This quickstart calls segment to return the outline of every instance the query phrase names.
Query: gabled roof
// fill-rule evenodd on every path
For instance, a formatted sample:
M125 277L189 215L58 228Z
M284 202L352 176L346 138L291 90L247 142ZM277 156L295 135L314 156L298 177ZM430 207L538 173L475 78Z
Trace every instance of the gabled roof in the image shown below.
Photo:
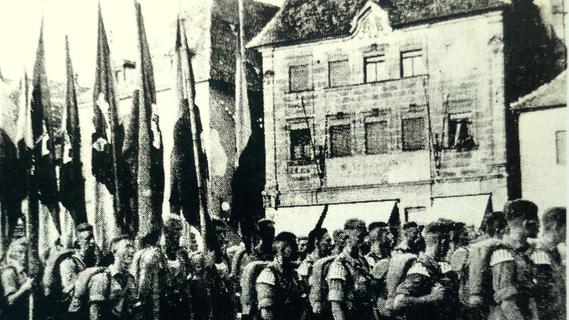
M563 106L567 104L567 71L565 70L554 79L548 83L541 86L534 91L525 96L521 97L517 102L511 104L511 110L522 112L537 109L547 108Z
M388 11L390 20L392 26L424 22L430 20L502 8L510 4L510 0L376 0L286 0L277 14L257 36L249 43L248 47L273 46L293 43L304 42L349 35L353 19L368 1L372 1L378 4Z

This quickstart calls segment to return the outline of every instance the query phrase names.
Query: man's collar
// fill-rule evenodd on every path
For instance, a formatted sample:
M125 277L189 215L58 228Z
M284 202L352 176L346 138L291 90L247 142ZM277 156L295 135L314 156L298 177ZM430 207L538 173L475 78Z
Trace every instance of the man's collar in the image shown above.
M517 251L528 249L529 245L527 241L521 241L517 239L515 239L507 235L505 237L504 235L503 241L510 246L511 246L511 248Z

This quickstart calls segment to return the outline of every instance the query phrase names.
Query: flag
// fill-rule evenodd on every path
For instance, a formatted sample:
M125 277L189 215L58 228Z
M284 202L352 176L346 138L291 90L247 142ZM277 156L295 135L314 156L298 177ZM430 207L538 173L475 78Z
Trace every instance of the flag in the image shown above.
M33 183L38 189L39 195L39 199L49 210L56 227L60 232L58 192L55 165L55 146L53 136L53 132L49 125L46 112L51 109L50 95L45 65L45 51L43 37L43 23L42 23L33 74L30 109L32 134L34 144L33 149L34 168Z
M60 198L62 203L69 211L76 225L87 221L85 198L85 182L82 172L82 164L80 154L81 137L80 132L78 107L73 69L70 52L68 39L66 35L66 73L67 77L66 96L66 104L62 123L63 143L63 151L61 168L60 169Z
M174 128L174 145L171 157L171 179L170 212L178 214L182 213L188 222L195 227L201 230L207 249L218 251L219 249L209 214L207 203L207 184L208 178L207 159L202 140L202 125L199 107L195 104L195 82L191 60L191 56L182 22L178 18L175 49L176 57L177 91L179 107Z
M0 79L0 229L1 251L5 252L6 247L10 241L11 235L21 214L21 201L25 195L25 189L21 192L23 183L19 174L19 164L16 145L17 133L17 107L9 98L7 89L3 79Z
M243 0L238 0L239 15L238 49L236 55L235 88L235 119L236 141L236 156L235 158L236 164L248 143L252 133L251 126L251 120L246 73L246 54L244 40L244 15Z
M239 227L247 249L249 251L254 242L257 220L264 217L262 193L264 186L264 139L263 132L257 128L252 131L251 120L251 111L247 95L246 62L244 24L244 9L242 0L238 0L239 14L239 30L236 53L235 88L235 127L236 147L235 162L236 166L232 181L232 209L229 223L234 227Z
M138 214L138 238L141 238L157 230L161 230L161 212L164 190L163 147L161 134L158 122L158 117L154 110L156 106L156 92L151 58L146 35L140 3L135 3L137 23L139 54L138 67L139 76L138 81L138 89L133 96L133 108L129 130L125 146L130 151L128 155L136 155L135 183L136 193L136 206Z
M98 10L98 34L96 63L95 82L93 90L93 122L95 130L92 135L92 173L98 182L104 184L113 197L113 209L118 227L124 230L125 204L121 192L121 152L124 135L123 128L118 119L117 103L115 93L113 74L110 58L110 52L100 6Z

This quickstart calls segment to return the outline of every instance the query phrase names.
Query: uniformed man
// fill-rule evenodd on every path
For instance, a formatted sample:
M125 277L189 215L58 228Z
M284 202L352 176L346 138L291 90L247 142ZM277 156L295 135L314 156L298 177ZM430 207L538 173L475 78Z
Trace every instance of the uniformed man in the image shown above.
M537 213L538 209L536 205L530 201L518 199L506 203L503 211L508 224L509 231L505 234L503 239L505 246L494 251L491 256L489 264L491 269L493 294L494 304L490 306L489 320L518 319L522 320L531 319L537 319L537 312L534 299L535 289L535 267L527 253L529 248L527 239L537 237L539 226Z
M332 240L326 228L321 228L310 231L308 236L307 253L306 258L302 261L297 270L299 277L303 283L306 289L308 285L308 279L312 272L312 268L315 262L319 259L326 257L331 254L332 244Z
M332 251L332 255L337 255L341 253L343 251L346 239L345 240L345 235L343 230L341 229L334 230L334 231L332 235L334 245Z
M2 288L2 299L3 303L0 307L0 320L23 320L28 319L29 300L29 296L32 291L34 280L26 275L26 266L29 247L27 240L24 238L13 240L8 249L7 254L7 260L5 265L0 268L0 277Z
M59 270L61 285L61 293L59 293L59 300L55 308L55 315L58 319L66 316L64 310L68 310L71 300L76 280L79 273L89 267L94 267L98 261L98 248L94 240L93 226L87 223L81 223L76 228L76 248L74 253L62 261L59 266Z
M358 219L349 219L344 226L344 232L346 239L344 250L334 260L331 264L328 273L327 278L329 290L328 293L328 300L330 301L332 314L335 320L346 319L360 319L364 320L373 318L373 306L372 283L369 266L365 258L360 255L361 247L365 244L365 240L367 236L367 231L365 223Z
M183 227L180 218L175 215L170 215L165 219L163 227L164 241L163 251L166 257L168 277L167 278L168 282L165 290L164 308L165 312L169 317L179 319L188 315L191 310L190 299L190 294L188 281L189 273L189 256L187 251L180 246L180 240Z
M375 222L370 224L368 228L369 232L370 250L366 258L372 270L378 262L382 260L390 257L392 244L392 240L390 231L387 224L383 222Z
M418 254L422 250L423 242L421 236L421 232L419 226L415 222L411 221L404 224L402 238L400 242L394 249L394 253L407 253Z
M469 236L468 231L464 223L457 222L452 224L450 235L450 247L446 259L453 271L453 276L456 276L456 280L458 285L458 296L460 304L457 311L460 314L459 317L464 320L472 319L472 311L468 301L469 297L468 293L469 269L469 246Z
M134 243L129 237L123 236L112 240L110 246L113 257L113 264L108 267L105 271L94 274L89 281L89 316L90 320L128 320L133 319L134 315L136 287L134 277L127 271L133 260L134 251Z
M292 319L300 319L304 306L301 296L302 292L297 275L294 269L294 262L296 259L298 248L296 236L289 232L280 232L275 239L275 258L260 274L256 281L256 285L258 308L261 318L265 320Z
M455 303L453 295L454 291L450 279L448 279L443 262L449 246L449 238L448 233L449 227L448 223L441 221L437 221L429 224L423 229L423 238L425 241L425 251L420 254L415 262L407 272L403 282L397 287L393 305L394 311L404 319L413 320L426 319L457 319L452 315L447 313L447 305Z
M275 239L275 232L274 221L267 219L260 219L257 225L258 230L261 241L252 251L251 258L254 261L272 261L275 255L275 251L273 247L273 243Z
M298 237L298 261L302 262L306 257L308 253L307 249L308 241L308 237L306 236L302 236Z
M167 319L163 309L166 304L165 299L166 296L164 291L167 286L168 281L167 262L159 244L161 233L161 229L156 229L151 232L140 239L141 249L136 252L131 267L131 274L135 277L135 281L137 290L136 301L137 306L136 311L135 318L143 320L156 320Z
M560 254L557 248L559 244L565 241L566 235L566 209L561 207L556 207L548 210L543 214L542 218L543 236L535 245L531 258L535 264L537 269L536 298L536 304L538 309L539 319L549 319L553 320L566 318L565 295L565 267L562 263Z

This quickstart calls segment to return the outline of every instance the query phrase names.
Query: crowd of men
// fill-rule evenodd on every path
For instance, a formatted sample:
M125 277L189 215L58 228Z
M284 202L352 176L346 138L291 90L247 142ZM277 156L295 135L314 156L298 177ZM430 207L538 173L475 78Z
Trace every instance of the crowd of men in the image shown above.
M273 221L265 218L258 223L259 244L248 252L243 245L224 248L220 254L198 251L195 238L187 249L181 245L182 223L175 215L166 219L162 228L141 239L136 252L133 239L121 236L112 240L109 253L102 253L94 240L92 225L77 225L75 248L52 250L43 265L41 276L28 277L26 269L28 246L25 237L12 241L0 270L1 289L0 320L28 319L31 302L37 319L69 320L73 319L108 320L129 319L152 320L175 319L313 319L414 320L425 319L494 320L565 319L565 255L559 248L565 241L566 209L559 207L548 209L538 218L538 208L533 202L519 199L506 203L503 211L488 214L480 231L450 220L440 219L424 226L409 222L398 229L379 221L367 225L359 219L348 219L341 230L314 229L305 237L297 237L291 232L282 232L276 235ZM224 234L219 224L218 238L224 240Z

